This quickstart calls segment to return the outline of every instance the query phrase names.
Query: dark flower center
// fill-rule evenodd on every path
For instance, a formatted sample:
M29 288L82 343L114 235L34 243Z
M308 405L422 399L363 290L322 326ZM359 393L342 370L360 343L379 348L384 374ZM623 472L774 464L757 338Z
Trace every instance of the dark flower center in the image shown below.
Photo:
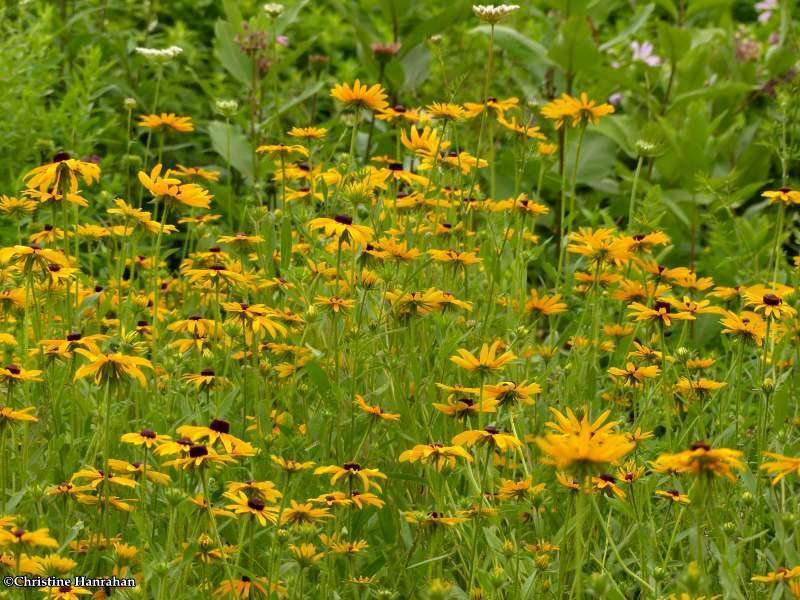
M69 153L62 151L55 153L53 157L53 162L56 163L65 161L70 159L70 157Z
M707 443L703 441L696 441L691 444L690 449L693 450L697 450L701 449L707 451L711 449L711 446Z
M9 364L6 368L8 371L15 375L19 375L21 371L20 367L14 364Z
M334 221L341 224L348 225L352 225L353 221L352 217L348 215L337 215L334 217Z
M655 310L660 312L663 309L665 313L670 313L670 304L667 302L658 300L655 304L654 307Z
M78 341L82 338L82 334L78 332L74 332L67 335L66 340L71 342Z
M194 445L189 450L189 456L192 458L197 458L205 456L209 454L207 447L202 445Z
M763 304L771 306L778 306L782 303L782 299L776 295L771 293L763 296Z
M397 162L393 162L388 165L389 170L394 171L402 171L403 167L401 163Z
M224 420L220 419L214 419L209 426L211 430L219 433L228 434L230 431L230 423Z
M203 376L208 377L212 377L216 374L215 373L214 369L210 368L205 368L207 369L204 369L199 373Z
M248 507L256 511L262 511L265 507L265 503L261 500L257 498L250 498L247 503Z
M613 476L609 474L601 474L598 478L608 483L616 483L616 478Z
M406 110L405 106L398 104L399 105L395 105L393 108L394 111L400 113L405 113L407 109Z
M495 435L500 433L500 430L499 430L495 427L491 425L485 428L485 432L489 433L491 435Z
M140 431L140 436L149 439L154 439L156 438L156 434L153 430L149 429L144 429Z
M343 465L343 469L350 471L360 471L362 467L361 466L360 464L356 463L346 463Z

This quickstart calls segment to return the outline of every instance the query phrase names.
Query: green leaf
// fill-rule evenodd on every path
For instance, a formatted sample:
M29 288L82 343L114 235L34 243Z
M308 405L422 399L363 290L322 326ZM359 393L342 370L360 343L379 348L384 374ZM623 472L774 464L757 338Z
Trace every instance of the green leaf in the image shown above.
M251 182L253 178L253 163L250 145L242 129L237 125L233 125L218 121L211 121L208 126L208 130L214 150L231 166L235 168Z
M733 0L693 0L689 5L686 11L685 16L686 18L690 18L698 13L709 10L716 10L720 12L724 9L728 9L733 4Z
M692 32L669 24L660 20L658 23L658 33L660 46L665 57L671 64L676 62L690 49Z
M648 19L655 9L655 5L651 3L640 9L626 28L616 36L610 40L600 45L600 50L605 51L625 41L642 28L646 23Z
M428 38L434 35L444 31L467 18L471 15L471 0L454 1L445 9L428 19L414 25L403 38L403 47L399 55L403 57L419 44L423 42Z
M497 25L494 30L494 40L495 44L517 59L530 71L541 76L547 67L553 64L545 47L537 42L525 36L519 32L507 26ZM488 35L492 29L487 25L482 25L471 29L470 34L478 33Z
M636 126L632 116L626 115L612 115L601 120L599 124L593 130L607 137L613 141L631 158L636 158L637 155L634 146L636 136L635 129Z
M601 59L601 55L593 41L592 31L586 18L573 15L560 26L555 40L547 55L567 73L575 73L581 71L588 71L597 65Z
M288 267L291 259L292 237L292 229L291 220L286 218L282 220L281 231L281 246L280 250L281 268L283 271Z
M236 29L231 23L220 20L215 23L215 43L214 54L222 64L226 70L240 82L249 87L251 86L251 82L253 66L252 60L243 52L235 41Z
M414 91L423 83L429 74L430 58L430 52L425 44L419 44L406 55L401 61L404 79L402 86L402 91Z
M323 396L329 392L331 385L329 377L316 361L307 364L304 368L319 393Z

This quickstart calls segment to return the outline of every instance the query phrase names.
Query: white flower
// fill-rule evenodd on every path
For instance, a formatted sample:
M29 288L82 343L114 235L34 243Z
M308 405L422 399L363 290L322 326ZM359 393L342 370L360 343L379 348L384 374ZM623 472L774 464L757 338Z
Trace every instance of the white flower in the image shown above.
M277 3L268 3L263 5L263 9L271 18L275 18L279 16L284 10L284 5Z
M216 101L216 108L219 113L227 117L233 116L238 110L239 106L237 100L232 100L220 99Z
M499 22L508 15L520 8L520 5L512 5L503 4L499 5L473 5L473 13L485 22L493 25Z
M140 55L154 62L167 62L175 58L183 52L182 48L174 45L164 49L160 49L141 47L135 48L135 51Z

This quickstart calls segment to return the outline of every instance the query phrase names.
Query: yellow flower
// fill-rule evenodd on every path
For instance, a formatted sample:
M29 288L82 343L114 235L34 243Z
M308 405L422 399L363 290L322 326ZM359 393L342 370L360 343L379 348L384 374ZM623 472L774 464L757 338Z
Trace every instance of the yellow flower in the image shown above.
M722 333L753 343L758 346L762 345L764 337L766 333L766 324L761 316L756 313L750 312L739 315L728 310L720 321L720 324L724 326Z
M592 485L600 492L608 492L612 493L620 499L624 499L626 496L625 492L617 484L617 479L612 475L604 473L596 477L592 477L591 480Z
M362 396L356 394L354 402L363 412L377 419L389 421L400 421L400 414L388 413L384 412L379 406L368 405Z
M7 546L20 546L37 547L58 548L58 542L49 535L49 530L45 528L38 529L34 531L26 531L18 527L14 527L9 530L0 529L0 547Z
M138 125L141 127L157 130L164 130L168 129L177 132L185 133L194 131L194 127L192 123L191 117L182 116L178 116L174 113L161 113L159 114L141 115Z
M655 494L659 496L667 498L676 503L685 504L690 504L691 502L689 496L685 494L681 494L678 490L672 489L670 490L656 490Z
M706 442L694 442L688 450L674 454L661 454L652 464L653 470L660 472L700 474L705 473L725 477L731 480L735 479L733 471L745 469L745 465L740 459L742 455L741 451L724 448L712 449Z
M561 294L545 295L540 295L536 289L530 289L530 298L525 305L525 313L539 314L547 316L562 313L567 310L567 304L561 301Z
M100 178L100 168L97 164L70 158L66 153L58 153L54 158L53 162L42 165L31 170L25 175L24 180L29 188L43 192L47 192L51 190L60 191L63 181L66 177L69 191L76 193L79 188L79 178L88 185L98 182Z
M452 444L460 446L474 446L487 445L494 449L497 449L501 451L514 450L522 446L521 441L514 434L505 433L490 425L482 430L468 430L456 435L452 439Z
M279 511L278 507L267 506L262 498L255 496L247 497L244 493L229 491L223 495L233 502L225 506L225 508L232 511L236 514L248 514L253 516L262 527L266 525L267 521L276 525L278 517Z
M272 145L263 145L256 148L256 152L260 154L266 153L273 157L287 157L293 154L297 154L304 157L308 157L309 153L308 149L301 145L293 145L276 144Z
M314 472L315 475L323 475L328 474L332 475L330 483L335 484L340 478L347 477L350 482L357 479L363 484L364 491L368 491L372 486L381 492L381 487L374 479L387 479L387 476L377 469L366 468L359 464L354 462L348 462L341 466L333 465L322 467L318 467Z
M541 386L536 383L528 384L526 380L518 384L512 381L505 381L492 385L486 385L484 389L484 399L495 402L498 405L514 404L519 403L529 405L534 404L533 396L541 393Z
M660 372L660 368L654 365L650 366L640 367L631 362L627 362L625 370L615 367L608 368L608 373L615 379L619 378L623 380L623 385L631 387L640 387L645 380L650 378L654 378L658 376Z
M17 410L4 406L0 406L0 429L5 423L12 422L38 422L38 418L31 413L35 410L35 406Z
M298 127L294 126L287 134L291 137L306 139L323 139L327 133L327 129L313 126L303 127Z
M311 230L322 230L327 237L336 237L340 243L352 240L355 244L362 245L366 245L372 238L373 233L371 228L361 225L353 224L353 219L348 215L337 215L333 218L323 217L311 220L307 225Z
M512 116L509 122L502 114L497 120L505 128L524 137L543 140L546 137L541 132L539 126L529 126L518 124L516 117Z
M780 567L773 572L770 572L765 575L752 576L751 581L763 583L773 583L786 581L800 577L800 566L796 566L791 568Z
M636 321L645 321L653 323L658 323L666 327L670 327L673 320L695 320L695 316L686 312L671 312L671 306L667 301L657 300L652 309L638 302L634 302L629 305L629 316Z
M780 320L783 316L792 317L798 312L795 309L784 302L783 298L774 293L767 293L760 296L746 293L747 305L752 306L756 312L763 312L765 317L768 319Z
M357 554L368 547L368 543L364 540L360 540L353 542L339 539L337 536L328 536L321 533L320 538L323 544L329 548L334 554Z
M329 511L328 507L314 508L311 503L300 504L292 499L290 507L283 510L280 516L280 524L302 525L309 523L317 523L324 519L335 517Z
M121 436L120 441L130 444L144 446L149 449L171 440L170 436L164 435L160 435L151 429L144 428L138 432L127 433Z
M610 413L607 411L594 421L590 421L588 410L584 410L583 418L579 421L570 409L566 417L551 407L551 411L556 417L558 422L545 424L554 431L534 440L548 457L546 461L560 470L567 469L577 466L607 464L616 462L635 448L635 444L627 440L625 436L614 432L615 422L605 422Z
M335 313L351 310L355 305L355 300L342 298L337 296L327 297L317 295L315 298L315 305L324 307Z
M435 102L425 107L431 117L446 120L461 120L467 116L467 112L461 105L450 103L443 103Z
M776 477L772 478L772 485L775 485L788 475L793 474L800 475L800 458L791 457L771 452L763 452L764 456L774 459L773 461L764 462L759 468Z
M472 458L470 454L460 446L447 446L437 443L430 443L417 445L412 448L401 453L399 457L399 462L420 462L424 464L432 462L437 471L440 471L446 466L450 468L454 468L456 464L456 458L462 458L468 462L472 462Z
M89 362L76 370L73 381L88 377L93 377L95 384L99 385L109 382L119 382L126 378L135 379L142 387L147 387L147 381L141 368L153 369L152 363L144 358L125 355L118 353L96 354L82 348L76 348L75 352L87 358Z
M528 476L527 478L521 481L515 481L507 479L501 479L501 483L495 495L499 500L522 500L530 496L535 496L539 494L547 487L542 483L535 485L532 484L532 477Z
M785 204L785 205L800 204L800 192L792 190L789 188L782 188L778 190L768 191L761 193L762 197L769 199L770 204L781 203Z
M458 356L451 356L450 360L460 367L471 371L490 372L499 371L509 363L515 360L517 356L509 351L504 352L498 356L498 351L501 346L501 341L496 341L490 346L484 342L478 357L465 349L457 349Z
M375 84L368 88L357 79L352 87L346 83L342 84L338 84L332 88L330 95L337 100L349 106L360 108L366 108L377 111L387 108L389 106L386 100L387 97L381 85Z
M561 97L549 103L542 108L542 114L547 118L556 122L556 127L560 128L567 119L571 120L571 126L575 127L581 123L588 122L596 125L602 117L614 113L614 107L606 103L598 105L594 100L589 100L587 93L581 93L579 99L564 93Z

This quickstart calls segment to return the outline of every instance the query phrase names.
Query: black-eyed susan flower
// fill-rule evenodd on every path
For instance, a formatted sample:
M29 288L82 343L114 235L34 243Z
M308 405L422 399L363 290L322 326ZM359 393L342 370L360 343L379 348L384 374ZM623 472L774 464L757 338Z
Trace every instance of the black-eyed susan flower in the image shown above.
M86 378L92 378L95 384L101 385L107 382L116 383L131 379L136 381L144 388L147 384L147 380L141 368L152 370L152 363L147 359L136 356L125 355L117 352L102 354L97 354L82 348L78 348L74 351L89 361L77 369L74 376L74 381Z
M477 357L471 352L462 348L457 350L457 355L451 356L450 360L458 366L469 371L478 371L482 373L495 372L501 370L507 365L515 360L517 357L513 352L501 350L502 342L495 340L491 345L484 343Z
M250 515L263 527L269 522L273 524L277 523L279 511L279 507L270 506L265 503L265 499L254 495L249 497L244 493L240 491L228 491L223 496L232 502L224 507L238 515Z
M315 524L334 517L329 511L327 507L316 508L310 503L299 503L292 499L289 506L283 510L280 516L280 523L293 525L295 526L307 524Z
M608 372L611 377L616 380L622 381L624 386L641 387L646 380L657 377L660 373L660 369L657 365L643 366L638 366L629 361L624 369L613 367L609 368Z
M544 106L541 111L544 117L556 122L556 127L560 128L569 119L572 128L584 123L598 124L601 117L614 113L614 107L608 103L598 104L595 100L590 100L587 94L582 92L578 98L565 94Z
M400 421L400 414L384 412L380 406L371 405L367 404L363 397L357 394L356 393L354 404L359 407L360 410L371 417L377 420L392 421Z
M360 245L365 245L372 239L373 233L372 229L363 225L354 224L352 216L347 215L337 215L332 218L324 217L313 219L307 225L310 230L322 230L325 236L330 237L335 237L340 243L352 241L354 243Z
M472 456L460 446L448 446L438 443L431 443L427 444L419 444L408 450L402 452L398 458L399 462L415 462L419 461L423 464L432 463L436 470L440 471L446 466L453 469L456 465L456 459L459 458L463 459L467 462L472 462Z
M387 97L385 92L380 84L375 84L369 87L357 79L352 86L346 83L336 85L331 89L330 94L332 97L347 106L358 108L366 108L375 111L379 111L388 107Z
M706 474L724 477L732 481L735 479L734 472L744 470L745 466L741 459L742 455L741 451L725 448L713 448L705 442L694 442L688 450L674 454L668 453L660 454L652 464L653 470L659 472L675 473Z
M690 504L691 501L688 495L682 493L677 490L673 489L667 490L656 490L655 494L661 497L667 498L673 502L681 504Z
M764 456L773 460L765 462L758 468L765 471L770 475L774 475L771 483L774 485L778 484L782 479L791 474L800 475L800 458L792 457L776 453L768 452L763 452Z
M179 116L174 113L162 113L158 114L142 115L138 124L141 127L158 131L169 130L181 133L185 133L194 131L194 126L190 117L186 116Z
M381 492L381 486L377 483L376 479L387 479L386 475L377 469L364 467L358 463L353 462L349 462L342 465L333 465L318 467L314 472L315 475L331 475L330 483L335 484L340 478L345 478L351 483L356 480L362 484L364 491L369 491L372 487Z
M502 452L521 448L522 443L515 435L501 431L491 425L481 430L471 430L465 431L453 437L452 444L460 446L479 446L486 445L493 449L496 449Z

